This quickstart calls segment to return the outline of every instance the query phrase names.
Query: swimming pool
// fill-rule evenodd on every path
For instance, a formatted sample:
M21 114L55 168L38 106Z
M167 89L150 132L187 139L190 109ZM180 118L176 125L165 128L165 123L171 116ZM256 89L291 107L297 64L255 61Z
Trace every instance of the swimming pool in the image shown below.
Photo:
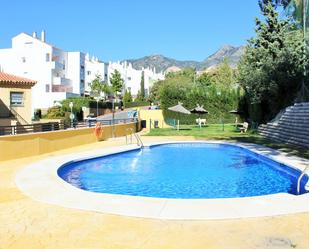
M285 193L296 194L296 184L300 171L284 165L240 147L226 144L190 143L174 143L148 147L142 150L135 150L91 159L69 162L58 169L58 175L65 181L78 188L93 192L134 196L181 199L193 199L228 198L258 196L279 193ZM307 176L302 179L301 192L305 193L304 186L308 180Z

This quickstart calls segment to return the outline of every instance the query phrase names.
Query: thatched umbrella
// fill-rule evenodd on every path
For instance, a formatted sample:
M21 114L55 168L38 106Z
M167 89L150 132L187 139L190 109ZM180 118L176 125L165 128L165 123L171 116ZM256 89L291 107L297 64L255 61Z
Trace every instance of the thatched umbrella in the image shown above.
M182 106L182 103L178 102L178 105L171 107L168 108L168 110L179 113L184 114L191 114L191 112ZM178 118L177 129L178 131L179 129L179 120Z
M237 126L238 120L238 115L242 114L243 112L239 110L232 110L228 112L235 115L236 115L235 123Z
M200 106L198 103L197 105L193 110L192 108L191 113L198 114L199 114L199 125L201 129L201 120L200 118L202 114L208 114L209 112L202 107L204 106Z

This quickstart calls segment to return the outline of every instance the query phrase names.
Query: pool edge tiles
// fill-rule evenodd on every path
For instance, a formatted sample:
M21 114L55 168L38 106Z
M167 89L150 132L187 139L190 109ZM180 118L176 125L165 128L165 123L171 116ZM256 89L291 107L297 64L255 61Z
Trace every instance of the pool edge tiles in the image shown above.
M78 188L93 192L158 198L191 199L231 198L257 196L279 193L296 193L297 179L301 172L295 169L281 164L263 156L259 156L245 148L228 144L213 144L205 143L185 143L163 144L139 151L132 151L95 158L91 160L74 162L61 166L58 170L58 175L65 181ZM308 177L304 177L301 186L301 194L305 193L304 186Z
M112 214L145 218L187 220L199 220L228 219L258 217L288 214L303 212L309 212L309 208L306 204L309 200L309 194L298 196L287 194L274 194L265 196L221 199L172 199L145 197L119 195L95 193L79 189L62 180L57 174L58 168L66 162L100 155L100 156L132 150L138 147L134 145L128 145L115 148L103 149L75 154L69 154L62 156L56 156L44 160L44 164L40 161L26 167L17 174L15 181L17 185L25 194L38 201L65 207ZM287 158L284 154L262 146L256 145L240 144L218 141L171 141L167 142L158 142L145 144L148 146L169 143L211 143L236 145L265 156L271 155L271 159L289 166L292 164L297 169L302 170L309 161L299 158Z

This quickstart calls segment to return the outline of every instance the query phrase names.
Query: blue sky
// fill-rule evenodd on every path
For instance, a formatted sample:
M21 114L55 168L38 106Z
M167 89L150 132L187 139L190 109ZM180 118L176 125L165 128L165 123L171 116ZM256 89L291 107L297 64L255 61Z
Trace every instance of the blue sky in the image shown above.
M90 52L105 61L137 58L152 54L160 54L180 60L203 60L223 45L228 44L237 46L245 44L247 39L254 35L254 18L260 16L257 0L240 0L236 1L226 0L215 1L209 0L157 0L153 1L139 0L90 0L86 1L74 0L55 0L51 1L35 0L2 0L0 20L1 25L0 34L0 48L11 47L11 37L21 32L31 33L36 30L39 34L42 29L46 30L47 42L51 43L64 50Z

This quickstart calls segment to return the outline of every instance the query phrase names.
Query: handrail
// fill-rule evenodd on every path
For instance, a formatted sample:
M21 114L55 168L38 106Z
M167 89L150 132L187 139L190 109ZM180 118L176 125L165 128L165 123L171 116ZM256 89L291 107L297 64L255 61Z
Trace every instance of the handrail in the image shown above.
M127 128L126 131L126 144L128 144L128 135L131 135L130 136L130 140L132 145L132 137L133 129L131 128ZM127 133L127 131L131 131L130 134Z
M304 170L303 170L301 174L298 178L297 185L297 195L301 194L300 193L300 186L301 180L304 176L304 174L305 176L307 169L308 171L309 165L307 165Z
M137 133L134 133L135 136L137 141L137 145L141 147L143 150L144 146L144 145L140 137Z
M10 112L15 116L18 121L20 121L21 120L24 124L28 125L29 124L16 110L11 107L10 108Z
M137 142L137 145L141 147L142 148L144 148L144 145L139 135L138 134L133 132L133 128L127 128L126 131L126 136L125 134L126 140L126 144L128 144L128 135L130 135L130 141L132 145L132 135L133 133L135 137ZM128 134L128 131L130 131L130 134Z

